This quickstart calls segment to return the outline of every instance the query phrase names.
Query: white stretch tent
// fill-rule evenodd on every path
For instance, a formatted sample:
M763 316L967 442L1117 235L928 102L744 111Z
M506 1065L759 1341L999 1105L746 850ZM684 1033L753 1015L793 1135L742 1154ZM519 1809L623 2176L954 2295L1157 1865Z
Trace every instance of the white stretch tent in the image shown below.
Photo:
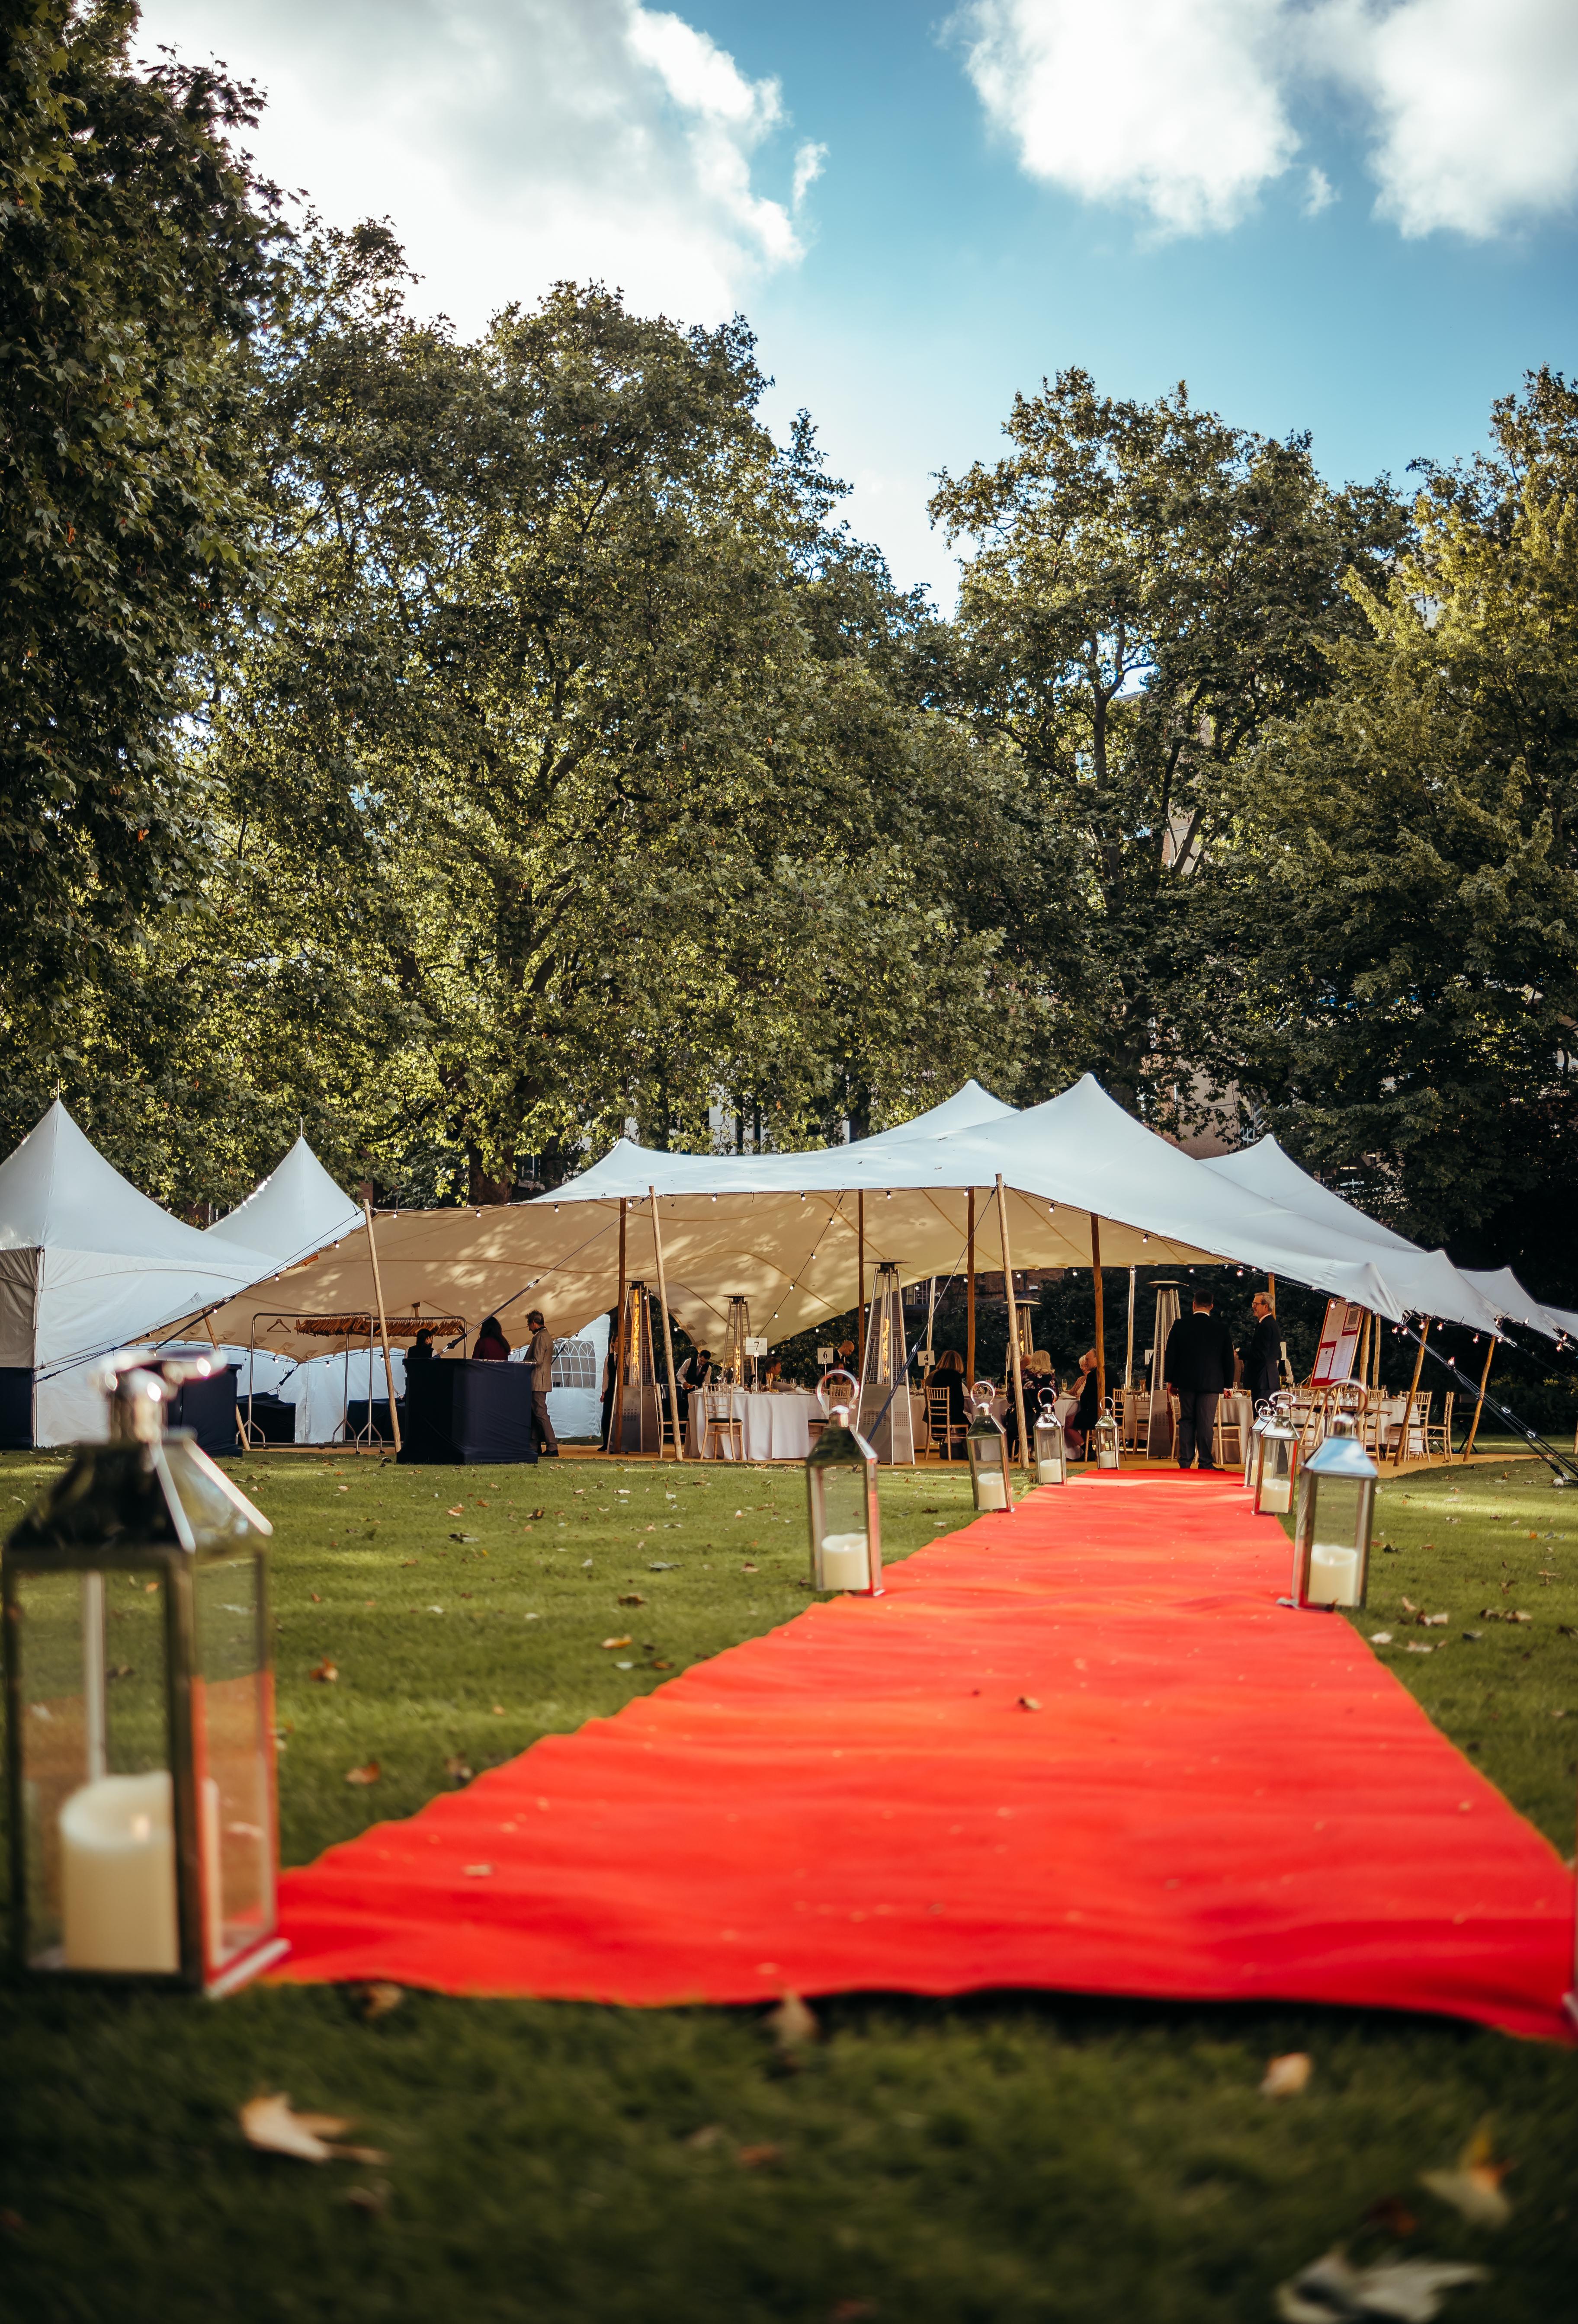
M731 1293L750 1298L752 1327L775 1342L847 1313L854 1304L863 1195L867 1291L875 1264L892 1259L904 1283L964 1270L969 1190L977 1191L976 1266L993 1270L1002 1263L993 1182L1003 1176L1015 1268L1089 1266L1097 1221L1103 1265L1232 1263L1311 1285L1398 1321L1407 1313L1435 1314L1494 1331L1496 1314L1446 1263L1373 1229L1366 1237L1232 1181L1146 1130L1087 1077L1047 1103L1017 1113L971 1084L935 1112L868 1140L808 1152L718 1157L653 1152L622 1139L604 1159L553 1194L512 1207L383 1215L376 1231L387 1305L408 1311L413 1302L477 1323L492 1309L511 1327L527 1305L541 1305L556 1334L568 1335L616 1301L621 1204L625 1208L627 1277L658 1283L650 1188L656 1188L670 1307L693 1336L712 1339L722 1327ZM278 1306L336 1312L366 1308L372 1289L364 1239L355 1239L270 1286ZM246 1341L258 1300L234 1302L214 1323L226 1340Z
M1254 1196L1274 1203L1323 1229L1343 1235L1361 1248L1375 1247L1388 1281L1407 1311L1495 1332L1504 1313L1471 1276L1457 1268L1443 1250L1430 1251L1388 1229L1323 1185L1293 1160L1274 1137L1266 1137L1250 1147L1204 1161L1202 1167Z
M273 1259L238 1241L218 1241L172 1217L114 1171L58 1101L0 1167L0 1363L17 1406L31 1389L33 1443L42 1445L102 1438L106 1424L106 1404L89 1379L95 1360L213 1302L224 1300L275 1269Z
M361 1206L346 1195L322 1167L304 1136L300 1137L269 1176L235 1209L204 1231L208 1239L269 1252L277 1269L293 1267L365 1224Z

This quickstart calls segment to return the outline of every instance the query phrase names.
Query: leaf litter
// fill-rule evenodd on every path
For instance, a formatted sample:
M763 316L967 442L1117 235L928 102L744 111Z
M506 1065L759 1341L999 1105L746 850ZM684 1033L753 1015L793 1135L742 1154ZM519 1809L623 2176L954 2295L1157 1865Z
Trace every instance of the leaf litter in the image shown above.
M256 2150L315 2163L334 2160L351 2160L374 2167L387 2163L387 2156L376 2149L337 2143L344 2133L354 2126L351 2119L316 2112L292 2110L287 2093L264 2093L252 2098L238 2110L238 2120L247 2142Z

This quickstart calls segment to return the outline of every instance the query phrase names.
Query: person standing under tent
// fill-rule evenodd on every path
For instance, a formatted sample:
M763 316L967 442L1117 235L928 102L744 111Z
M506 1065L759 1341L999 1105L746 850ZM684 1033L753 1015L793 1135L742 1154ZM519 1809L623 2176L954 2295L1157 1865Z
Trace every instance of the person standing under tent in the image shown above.
M473 1351L473 1360L503 1362L509 1360L510 1344L503 1332L496 1316L489 1315L484 1322L479 1330Z
M1198 1452L1200 1470L1206 1472L1217 1468L1213 1457L1215 1415L1221 1394L1233 1384L1235 1356L1228 1328L1213 1317L1213 1294L1206 1286L1194 1290L1191 1314L1179 1317L1169 1332L1164 1353L1164 1378L1167 1393L1178 1398L1177 1467L1190 1470Z
M1100 1377L1097 1352L1093 1347L1081 1356L1078 1366L1079 1380L1077 1403L1066 1425L1070 1452L1077 1457L1084 1452L1101 1412Z
M531 1310L527 1320L531 1334L527 1359L532 1375L531 1426L539 1440L541 1457L558 1457L559 1449L549 1414L549 1395L552 1386L554 1340L540 1310Z
M422 1363L436 1360L430 1331L423 1327L418 1332L414 1342L407 1354L406 1360L408 1368L411 1363Z
M1255 1323L1242 1351L1245 1386L1256 1407L1275 1397L1278 1383L1280 1347L1279 1329L1268 1291L1256 1292L1252 1303Z

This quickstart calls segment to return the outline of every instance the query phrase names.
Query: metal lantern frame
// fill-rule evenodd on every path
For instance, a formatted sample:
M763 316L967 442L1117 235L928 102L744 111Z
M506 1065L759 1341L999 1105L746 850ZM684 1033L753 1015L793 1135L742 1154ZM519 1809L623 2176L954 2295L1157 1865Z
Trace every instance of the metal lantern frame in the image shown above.
M1108 1398L1091 1431L1091 1443L1094 1449L1095 1463L1098 1470L1119 1471L1121 1464L1121 1434L1112 1402Z
M1331 1433L1302 1465L1299 1474L1290 1603L1300 1609L1314 1608L1333 1611L1363 1608L1366 1603L1374 1507L1379 1469L1360 1441L1354 1418L1340 1412L1331 1423ZM1354 1558L1352 1595L1313 1597L1314 1554L1321 1546ZM1333 1529L1328 1515L1333 1504L1340 1508L1344 1499L1351 1504ZM1352 1535L1352 1538L1322 1537L1323 1508L1326 1513L1327 1534Z
M978 1514L1012 1514L1014 1507L1011 1475L1006 1434L992 1409L996 1392L991 1382L977 1382L969 1393L976 1412L965 1433L965 1449L969 1465L974 1506Z
M817 1393L826 1418L805 1463L812 1587L817 1591L839 1591L850 1595L874 1596L882 1594L881 1527L877 1452L850 1420L860 1401L860 1385L850 1372L836 1370L821 1379ZM827 1577L829 1527L826 1504L828 1485L834 1471L859 1471L863 1499L866 1580L862 1585ZM846 1384L847 1394L835 1388L835 1381Z
M1298 1466L1298 1434L1292 1423L1287 1398L1278 1397L1271 1416L1260 1434L1256 1472L1254 1508L1257 1514L1290 1514Z
M273 1528L184 1430L161 1434L162 1406L186 1380L210 1376L213 1364L124 1367L113 1379L111 1442L79 1447L72 1463L14 1530L0 1554L0 1623L3 1627L14 1950L20 1967L43 1973L223 1994L249 1980L289 1950L277 1932L278 1838L271 1623L264 1546ZM161 1764L142 1772L169 1776L176 1963L169 1969L69 1964L64 1948L69 1848L62 1820L71 1801L110 1773L110 1678L106 1628L112 1582L131 1581L161 1599ZM214 1775L215 1695L202 1667L208 1618L198 1599L202 1575L246 1562L250 1604L222 1610L251 1615L250 1653L242 1674L249 1684L246 1823L224 1827L220 1779ZM30 1600L36 1629L48 1583L76 1576L80 1712L80 1772L35 1776L52 1716L49 1699L30 1700ZM223 1941L224 1869L238 1860L257 1878L249 1934L226 1953ZM52 1903L45 1865L55 1849L61 1941L38 1945L34 1923L50 1922ZM49 1737L43 1749L78 1757L70 1718L63 1734ZM226 1853L225 1836L245 1831L246 1849Z
M1242 1470L1242 1482L1245 1489L1253 1490L1258 1483L1258 1464L1261 1434L1275 1407L1269 1400L1264 1400L1256 1407L1250 1428L1246 1430Z
M1035 1481L1039 1485L1062 1485L1067 1482L1067 1454L1065 1431L1057 1413L1057 1399L1053 1393L1043 1391L1032 1433Z

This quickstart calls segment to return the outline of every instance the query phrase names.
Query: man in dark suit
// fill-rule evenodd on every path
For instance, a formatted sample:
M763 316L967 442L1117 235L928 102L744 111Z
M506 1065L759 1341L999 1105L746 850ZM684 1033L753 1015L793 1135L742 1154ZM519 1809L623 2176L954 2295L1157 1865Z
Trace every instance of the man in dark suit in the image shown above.
M1246 1387L1256 1406L1274 1397L1278 1390L1280 1349L1279 1330L1269 1292L1257 1292L1252 1302L1255 1324L1242 1351Z
M1213 1319L1213 1294L1207 1288L1194 1291L1192 1314L1179 1317L1169 1333L1164 1354L1164 1376L1167 1392L1179 1399L1179 1417L1177 1452L1178 1466L1186 1471L1193 1466L1197 1447L1201 1470L1209 1471L1216 1467L1212 1458L1214 1419L1220 1394L1234 1382L1234 1353L1228 1327Z

